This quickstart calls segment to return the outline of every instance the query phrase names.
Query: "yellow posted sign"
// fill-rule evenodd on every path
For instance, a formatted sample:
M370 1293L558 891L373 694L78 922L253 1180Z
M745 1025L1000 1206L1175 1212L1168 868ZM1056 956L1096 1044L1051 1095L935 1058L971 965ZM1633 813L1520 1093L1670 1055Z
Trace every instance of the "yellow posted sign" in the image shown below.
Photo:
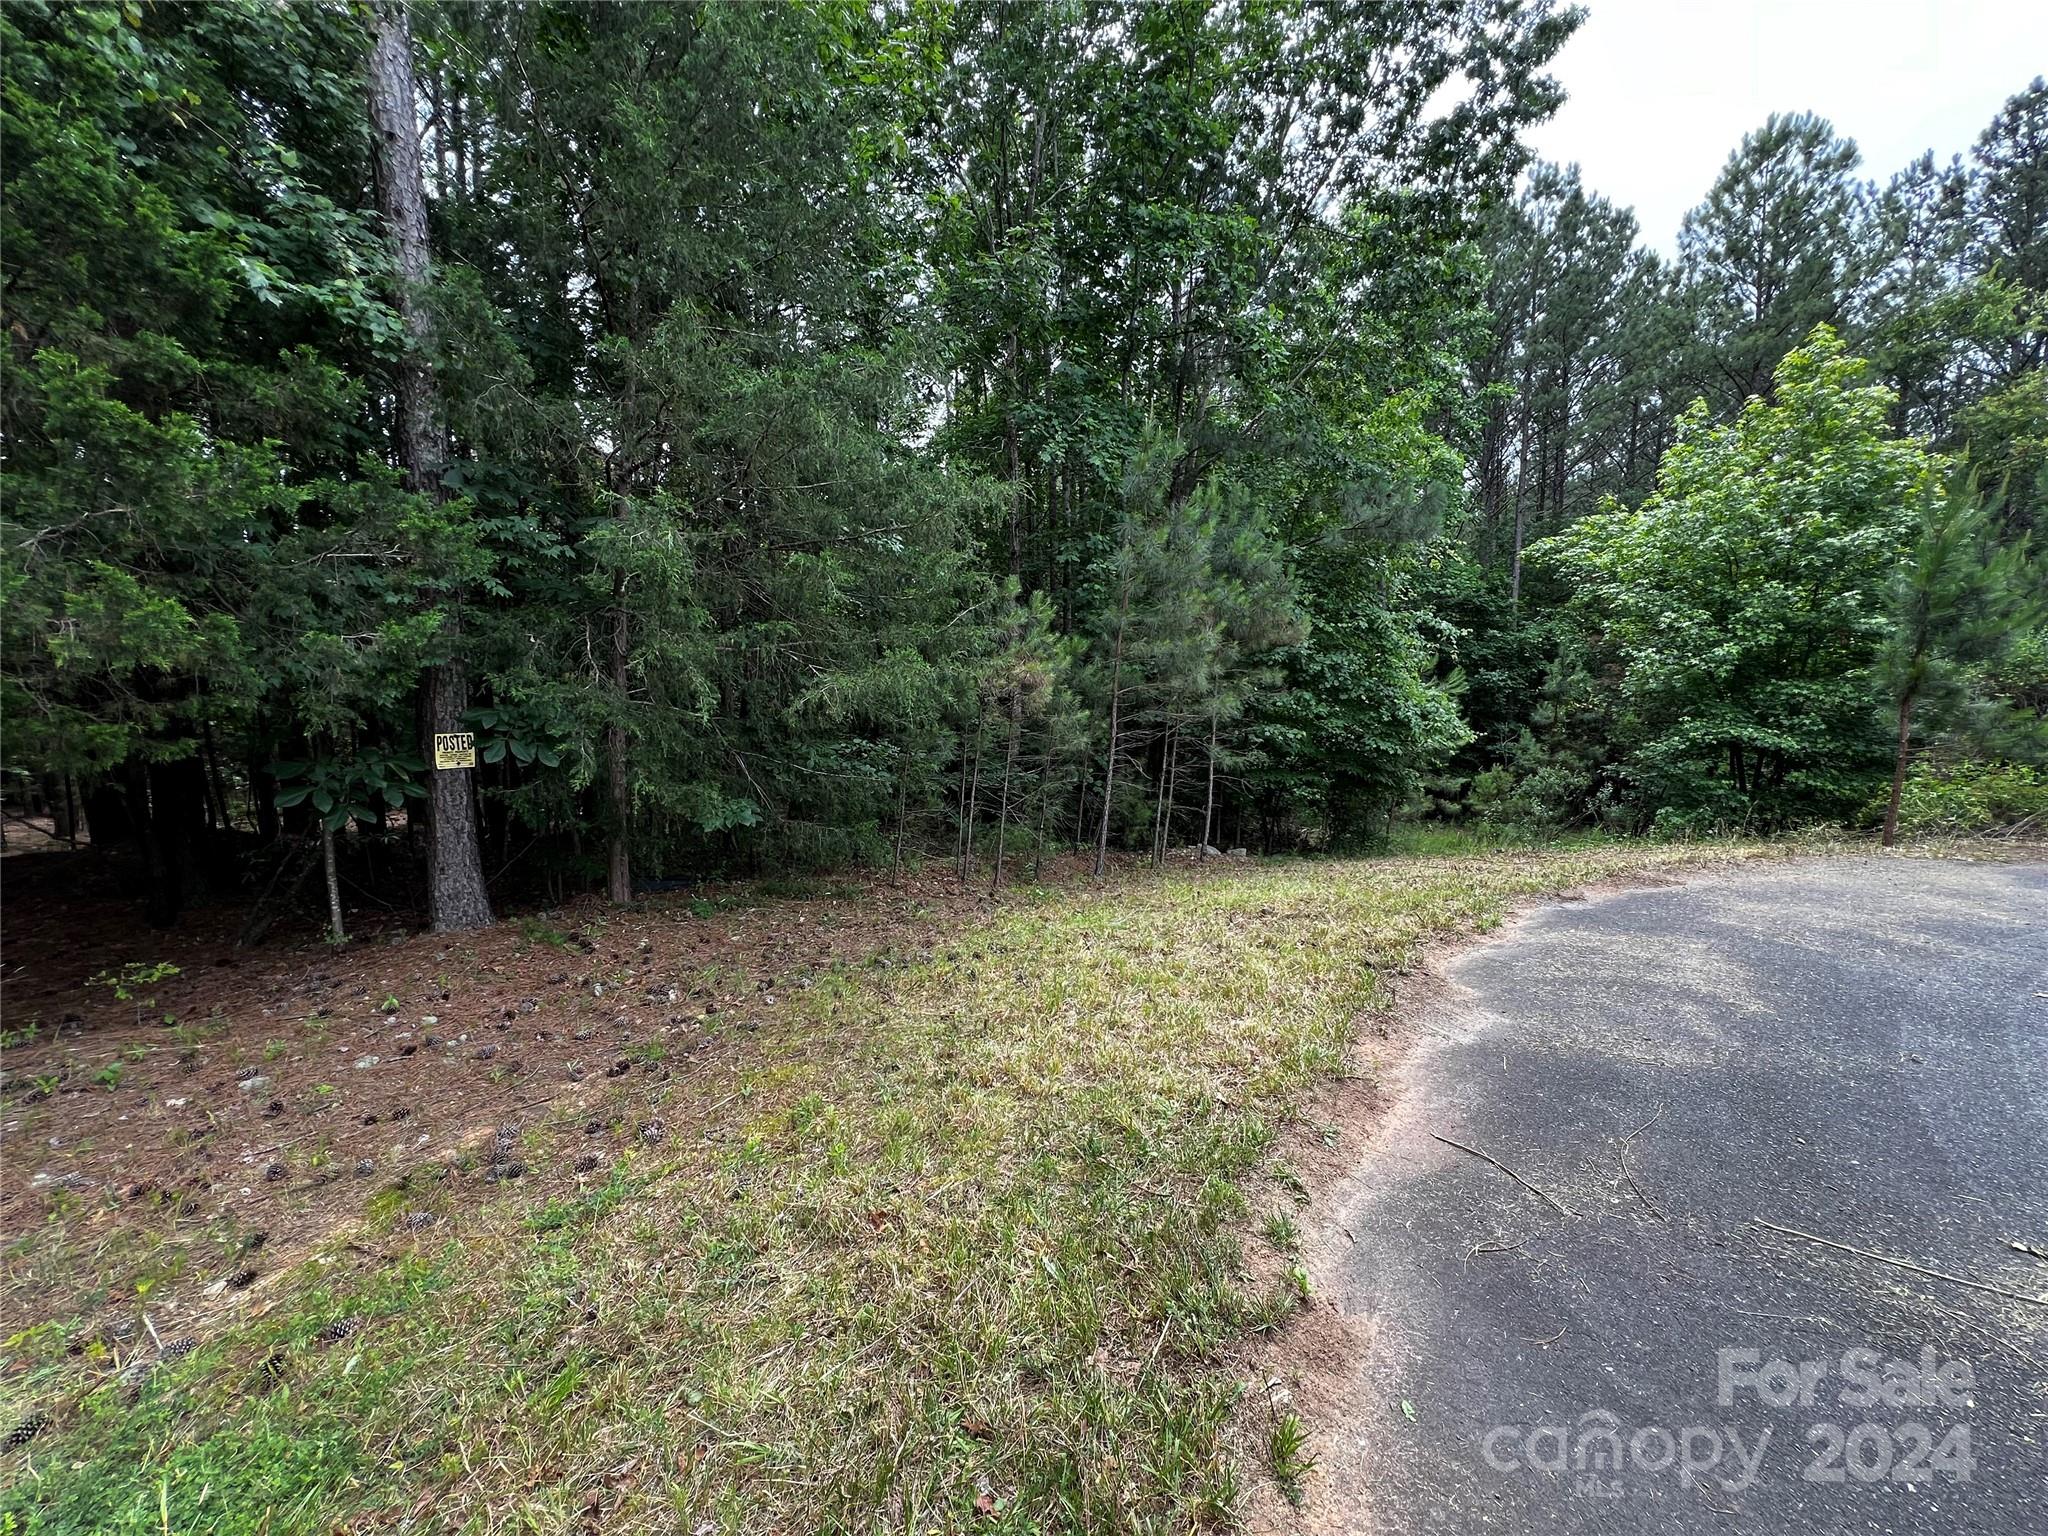
M473 768L476 761L473 733L437 733L434 738L434 766L437 770Z

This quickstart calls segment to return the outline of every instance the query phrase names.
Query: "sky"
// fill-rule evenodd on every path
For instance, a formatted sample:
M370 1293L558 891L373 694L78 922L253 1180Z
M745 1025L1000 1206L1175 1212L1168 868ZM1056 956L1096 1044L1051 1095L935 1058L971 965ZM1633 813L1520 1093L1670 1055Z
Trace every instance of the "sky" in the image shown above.
M1773 111L1817 111L1862 149L1861 176L1881 181L1930 148L1941 162L1966 151L2005 100L2048 71L2048 0L1580 0L1589 15L1552 66L1571 97L1556 117L1528 135L1540 158L1579 163L1588 188L1637 211L1642 241L1670 255L1685 213L1699 202L1734 146Z

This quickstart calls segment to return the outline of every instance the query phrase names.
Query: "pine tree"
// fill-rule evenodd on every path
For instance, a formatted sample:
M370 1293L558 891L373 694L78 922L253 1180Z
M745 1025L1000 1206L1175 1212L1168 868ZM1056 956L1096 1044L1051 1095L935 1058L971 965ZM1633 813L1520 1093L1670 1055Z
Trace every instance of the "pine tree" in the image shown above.
M1971 155L1977 172L1971 187L1969 213L1974 235L1972 251L1977 270L2027 295L2031 300L1997 365L2003 384L2048 364L2048 268L2048 80L2036 76L2027 89L2010 98L1977 140Z
M1896 719L1896 751L1881 838L1887 848L1895 842L1902 794L1909 769L1916 717L1924 733L1931 709L1954 709L1980 691L1984 674L2039 629L2048 599L2024 541L2001 545L1995 498L1989 501L1960 473L1944 484L1930 472L1918 489L1913 540L1893 582L1893 628L1878 662Z
M1699 389L1719 411L1733 410L1750 396L1770 397L1776 365L1816 324L1839 322L1862 275L1856 243L1861 193L1852 176L1860 158L1854 142L1839 137L1824 119L1804 113L1772 116L1734 151L1703 202L1688 215L1680 235L1680 256L1687 284L1696 294L1701 327L1692 368Z
M445 499L448 446L434 374L434 338L428 296L430 277L426 200L421 168L410 26L404 0L380 0L374 11L374 41L369 60L369 97L379 206L389 233L396 270L396 305L404 326L406 353L398 369L397 452L410 492L438 501ZM492 917L479 846L470 769L434 767L428 800L427 879L430 923L436 931L457 931L489 925ZM420 693L420 730L427 762L432 765L436 736L461 731L469 704L468 665L463 643L462 592L451 593L442 624L438 656L426 666Z
M1491 223L1486 244L1492 277L1488 296L1501 358L1494 370L1514 383L1512 405L1504 401L1488 419L1480 470L1482 504L1488 517L1505 524L1511 604L1520 603L1523 545L1587 511L1628 476L1629 429L1640 430L1641 387L1631 376L1627 328L1647 294L1634 252L1635 219L1582 187L1577 166L1536 165L1519 200Z

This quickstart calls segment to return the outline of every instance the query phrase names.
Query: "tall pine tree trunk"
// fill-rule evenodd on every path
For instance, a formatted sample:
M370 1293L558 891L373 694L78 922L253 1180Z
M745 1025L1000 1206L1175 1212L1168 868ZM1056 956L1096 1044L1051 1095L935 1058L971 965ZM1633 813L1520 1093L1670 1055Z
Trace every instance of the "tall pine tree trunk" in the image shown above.
M1019 740L1021 735L1021 713L1019 700L1013 698L1011 707L1010 736L1005 758L1001 791L997 846L995 851L994 870L990 889L992 893L1000 889L1003 877L1008 816L1010 809L1010 793Z
M1122 632L1120 626L1117 644L1117 658L1113 669L1108 728L1108 752L1102 805L1093 870L1095 876L1101 876L1105 871L1116 762L1119 746Z
M1212 711L1206 763L1206 773L1207 779L1201 848L1198 856L1200 861L1206 862L1212 841L1215 798L1215 774L1218 716Z
M1023 558L1023 504L1025 485L1021 464L1021 442L1016 407L1020 360L1019 338L1014 326L1009 332L1007 344L1007 402L1005 418L1005 446L1006 476L1009 488L1008 527L1008 566L1010 574L1021 582Z
M628 772L628 739L623 719L629 675L628 617L623 601L624 577L614 576L611 645L611 679L615 693L614 718L607 730L608 785L612 823L608 853L608 897L616 905L629 905L633 899L630 847L631 802Z
M908 755L906 748L904 755L904 762L898 772L898 790L892 853L891 876L892 883L900 880L907 814Z
M1518 611L1522 571L1522 556L1525 537L1525 517L1524 494L1528 465L1528 456L1525 436L1513 501L1511 576L1511 609Z
M1881 845L1888 848L1895 844L1904 784L1908 772L1910 751L1910 726L1915 697L1909 692L1901 697L1899 704L1895 764L1881 837Z
M1043 853L1048 834L1051 767L1053 759L1051 739L1048 731L1046 748L1040 771L1038 790L1039 809L1032 860L1032 879L1035 884L1040 878Z
M1178 734L1176 727L1169 727L1165 735L1162 753L1160 788L1155 807L1155 822L1153 834L1153 863L1155 867L1163 867L1170 842L1170 825L1177 773L1177 756Z
M974 853L974 839L978 814L979 779L985 736L985 728L978 721L976 731L971 775L969 779L964 812L964 823L959 872L959 878L963 885L967 882L971 871Z
M368 68L368 96L379 208L386 224L398 271L397 303L409 341L398 371L397 449L408 488L416 493L443 499L447 450L432 367L432 326L423 298L429 271L426 201L422 180L408 17L401 0L379 0L375 12L375 37ZM482 870L469 769L432 769L428 802L428 901L431 926L438 932L485 927L493 920ZM460 731L468 703L468 687L460 640L460 599L452 601L441 633L447 659L427 667L419 692L419 727L427 760L433 762L433 737Z
M968 756L964 736L959 745L959 768L956 792L956 834L955 857L956 868L964 868L964 853L966 830L966 817L968 770Z
M1113 652L1108 729L1108 756L1093 872L1098 877L1104 874L1106 867L1107 844L1113 800L1114 777L1119 743L1122 668L1131 597L1131 577L1127 566L1120 579L1120 596L1116 635Z
M1525 499L1529 486L1530 455L1532 436L1532 404L1535 382L1531 364L1525 359L1519 373L1515 427L1517 455L1512 505L1511 607L1518 610L1521 579L1522 550L1526 531Z

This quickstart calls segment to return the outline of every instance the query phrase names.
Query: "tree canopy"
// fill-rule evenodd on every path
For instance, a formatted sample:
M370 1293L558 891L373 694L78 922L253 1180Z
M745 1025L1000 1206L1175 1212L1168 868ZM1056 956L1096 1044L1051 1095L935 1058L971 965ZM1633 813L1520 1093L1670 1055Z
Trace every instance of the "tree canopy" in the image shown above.
M1859 815L1895 764L1897 599L1928 506L1985 508L1967 545L2021 588L2048 467L2048 205L2041 82L2014 95L1966 159L1861 184L1856 148L1811 114L1774 117L1741 142L1664 262L1573 167L1529 166L1524 134L1562 99L1546 71L1579 15L1539 0L943 4L67 5L25 0L0 12L6 367L1 690L9 802L143 858L156 922L197 891L253 901L292 866L397 851L443 927L484 920L492 898L793 866L940 856L989 881L1046 852L1355 846L1407 813L1770 825ZM2007 724L1998 751L2025 755L2047 694L2020 643L1943 673ZM1972 713L1928 711L1912 751ZM438 742L471 739L474 767L440 767Z

